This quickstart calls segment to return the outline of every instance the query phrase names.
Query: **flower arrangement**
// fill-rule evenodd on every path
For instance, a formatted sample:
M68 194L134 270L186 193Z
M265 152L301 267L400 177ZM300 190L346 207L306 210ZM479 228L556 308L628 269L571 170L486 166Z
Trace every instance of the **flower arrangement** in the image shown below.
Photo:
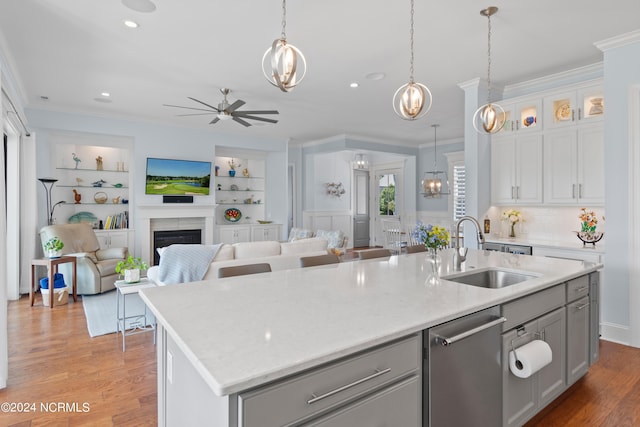
M233 158L229 161L228 162L229 167L231 170L235 170L236 167L241 167L241 164L237 163L235 163Z
M509 222L510 226L510 232L509 237L516 237L515 232L515 225L520 222L524 221L524 220L520 211L514 209L510 209L503 212L501 218L504 222Z
M416 225L412 232L412 236L414 240L424 244L427 249L431 249L435 251L446 248L449 244L450 240L450 233L446 228L430 224L426 225L419 221Z
M581 223L581 232L592 234L596 232L596 226L598 222L598 219L594 211L589 211L585 208L581 208L581 212L579 216Z

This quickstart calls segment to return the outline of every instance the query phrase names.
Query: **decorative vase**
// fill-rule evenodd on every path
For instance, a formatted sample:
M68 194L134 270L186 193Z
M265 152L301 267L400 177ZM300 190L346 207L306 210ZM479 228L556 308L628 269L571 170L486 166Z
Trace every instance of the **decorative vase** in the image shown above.
M229 176L234 177L236 172L234 169L230 169L232 170L229 170Z
M442 262L438 249L434 248L428 248L427 256L428 268L428 275L426 283L432 285L439 283L441 262Z
M515 231L515 227L516 223L514 222L512 222L511 225L509 237L514 238L516 237Z
M47 253L47 257L51 259L60 258L61 256L61 250L48 250Z
M124 270L124 278L125 282L130 283L135 283L140 281L140 269L126 269L128 270Z

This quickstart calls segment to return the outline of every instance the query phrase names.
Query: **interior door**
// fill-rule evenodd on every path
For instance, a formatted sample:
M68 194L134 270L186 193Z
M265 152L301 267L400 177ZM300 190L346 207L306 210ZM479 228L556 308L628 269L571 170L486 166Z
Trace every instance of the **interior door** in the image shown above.
M388 169L380 169L375 172L373 185L374 197L372 210L374 219L374 239L373 246L385 246L385 239L383 227L383 223L390 220L400 224L402 206L401 191L402 187L401 182L402 172L402 168L390 168Z
M366 247L370 246L370 224L369 201L369 172L366 170L354 170L354 213L353 220L354 222L353 231L354 238L353 247Z

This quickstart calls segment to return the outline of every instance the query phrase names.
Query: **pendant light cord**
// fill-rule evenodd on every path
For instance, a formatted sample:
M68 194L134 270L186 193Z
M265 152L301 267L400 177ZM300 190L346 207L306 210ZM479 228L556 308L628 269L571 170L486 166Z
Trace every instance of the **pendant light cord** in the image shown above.
M410 23L410 83L413 84L414 82L414 0L411 0Z
M434 129L434 171L438 170L437 169L437 129L438 125L432 125Z
M282 20L282 29L281 36L283 40L286 40L286 0L283 0L282 3L282 15L283 13Z
M491 103L490 102L491 94L491 31L491 14L488 14L487 19L488 17L488 41L487 54L488 58L487 75L487 104Z

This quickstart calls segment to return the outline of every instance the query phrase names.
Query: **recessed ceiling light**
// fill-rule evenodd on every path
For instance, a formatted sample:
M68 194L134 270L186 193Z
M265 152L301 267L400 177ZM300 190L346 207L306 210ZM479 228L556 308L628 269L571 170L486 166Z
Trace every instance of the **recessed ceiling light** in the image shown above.
M366 75L366 78L370 80L381 80L385 78L386 77L385 73L381 72L374 72Z
M105 97L110 97L110 93L108 92L102 92L101 95Z
M356 82L352 82L351 84L350 82L350 87L352 88L356 88L360 85Z
M139 26L140 25L136 22L131 20L124 20L124 25L129 28L138 28Z
M122 0L122 4L126 7L135 11L140 12L147 13L156 11L156 6L152 1L148 0Z

